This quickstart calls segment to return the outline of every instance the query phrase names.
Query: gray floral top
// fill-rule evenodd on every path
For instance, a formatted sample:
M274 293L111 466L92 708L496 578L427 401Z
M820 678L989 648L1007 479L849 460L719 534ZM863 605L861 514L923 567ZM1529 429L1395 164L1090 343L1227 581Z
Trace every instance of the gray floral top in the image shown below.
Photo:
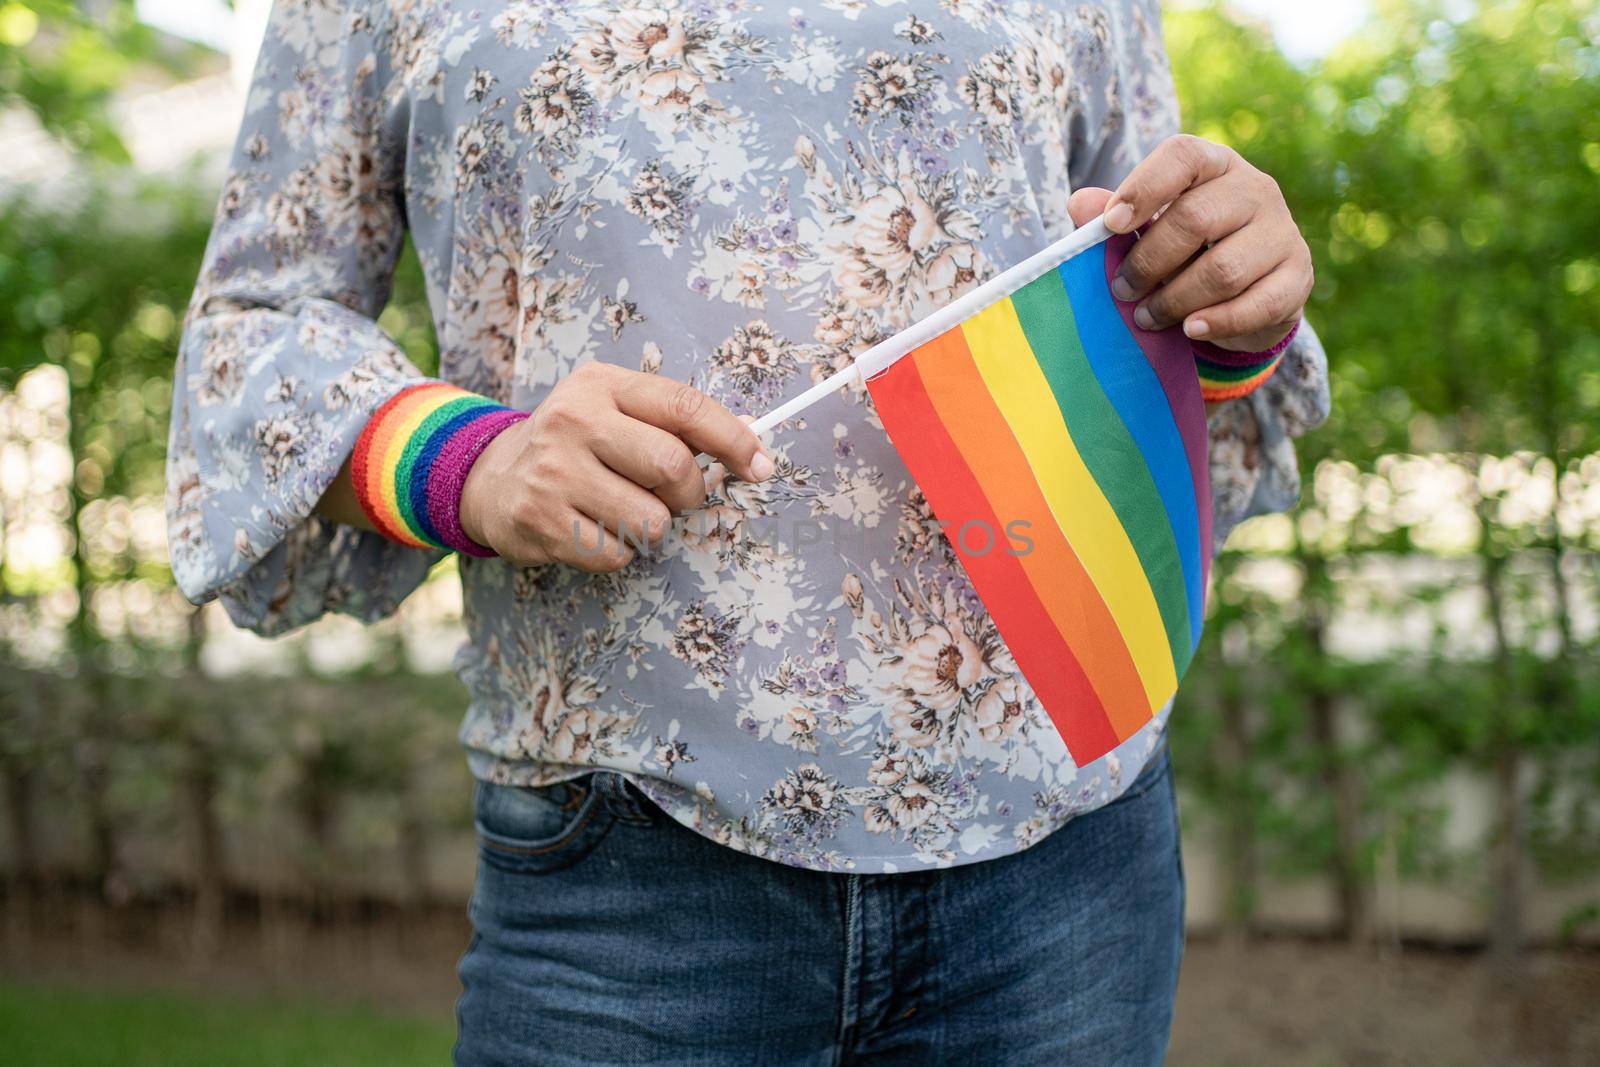
M376 323L406 230L419 251L441 348L441 377L526 409L582 361L601 360L693 382L738 412L757 413L839 367L858 351L1065 233L1070 188L1113 184L1179 123L1154 0L782 1L278 0L180 348L169 464L169 522L174 575L191 599L221 596L238 624L275 634L334 610L372 620L394 610L438 558L311 515L371 412L418 372ZM752 486L710 471L707 507L684 521L668 552L607 576L462 558L467 642L457 661L471 698L460 736L478 777L530 786L618 768L686 826L749 853L808 868L890 871L977 861L1021 849L1120 793L1161 742L1165 714L1093 765L1075 766L1011 660L859 388L823 403L776 435L776 477ZM1217 411L1211 424L1218 539L1247 515L1291 506L1299 486L1290 438L1323 419L1327 404L1325 357L1307 330L1266 389Z

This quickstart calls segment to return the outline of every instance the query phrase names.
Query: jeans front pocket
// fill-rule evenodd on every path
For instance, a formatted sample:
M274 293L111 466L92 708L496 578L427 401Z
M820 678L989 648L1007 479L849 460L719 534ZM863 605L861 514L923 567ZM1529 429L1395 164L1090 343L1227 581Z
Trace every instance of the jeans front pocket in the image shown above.
M572 865L585 856L599 843L615 818L595 785L595 776L543 787L522 787L480 782L475 793L475 820L480 856L484 863L509 873L528 874L549 872Z

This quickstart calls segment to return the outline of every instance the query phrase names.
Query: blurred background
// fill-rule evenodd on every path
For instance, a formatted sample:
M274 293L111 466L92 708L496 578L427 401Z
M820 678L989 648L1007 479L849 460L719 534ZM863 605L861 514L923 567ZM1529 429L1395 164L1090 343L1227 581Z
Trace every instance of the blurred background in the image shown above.
M1300 446L1306 486L1300 510L1241 527L1221 560L1208 639L1172 720L1190 892L1190 936L1171 1062L1189 1065L1600 1063L1600 281L1600 6L1581 0L1256 1L1168 7L1167 36L1190 131L1231 144L1280 180L1319 261L1312 311L1333 362L1335 418ZM277 642L235 632L215 606L195 612L174 590L166 562L161 471L175 346L268 4L259 0L0 0L0 880L0 1057L9 1063L437 1063L446 1060L474 859L467 773L453 737L464 694L447 667L459 639L459 590L448 565L380 627L333 619ZM435 359L420 273L409 254L382 324L427 368Z

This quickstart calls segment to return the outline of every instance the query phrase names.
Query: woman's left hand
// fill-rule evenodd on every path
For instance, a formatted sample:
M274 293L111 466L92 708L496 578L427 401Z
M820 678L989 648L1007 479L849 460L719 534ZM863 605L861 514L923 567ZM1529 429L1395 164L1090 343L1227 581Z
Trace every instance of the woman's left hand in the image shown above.
M1119 300L1140 300L1134 319L1145 329L1161 329L1181 322L1187 336L1237 351L1254 352L1271 348L1286 336L1300 318L1315 281L1311 255L1276 182L1228 147L1184 134L1164 140L1113 192L1089 187L1074 192L1068 207L1076 226L1103 214L1113 232L1126 233L1151 222L1124 260L1111 286Z

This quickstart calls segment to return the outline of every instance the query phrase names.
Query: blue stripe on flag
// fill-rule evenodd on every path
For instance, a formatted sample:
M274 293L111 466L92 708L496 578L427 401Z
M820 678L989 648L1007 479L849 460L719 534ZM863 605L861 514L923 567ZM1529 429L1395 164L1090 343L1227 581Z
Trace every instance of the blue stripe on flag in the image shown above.
M1187 453L1162 385L1141 348L1127 329L1106 284L1106 245L1102 244L1063 263L1059 269L1070 300L1083 347L1095 375L1142 454L1158 490L1174 534L1185 579L1192 643L1197 646L1202 632L1204 596L1200 554L1198 513Z

